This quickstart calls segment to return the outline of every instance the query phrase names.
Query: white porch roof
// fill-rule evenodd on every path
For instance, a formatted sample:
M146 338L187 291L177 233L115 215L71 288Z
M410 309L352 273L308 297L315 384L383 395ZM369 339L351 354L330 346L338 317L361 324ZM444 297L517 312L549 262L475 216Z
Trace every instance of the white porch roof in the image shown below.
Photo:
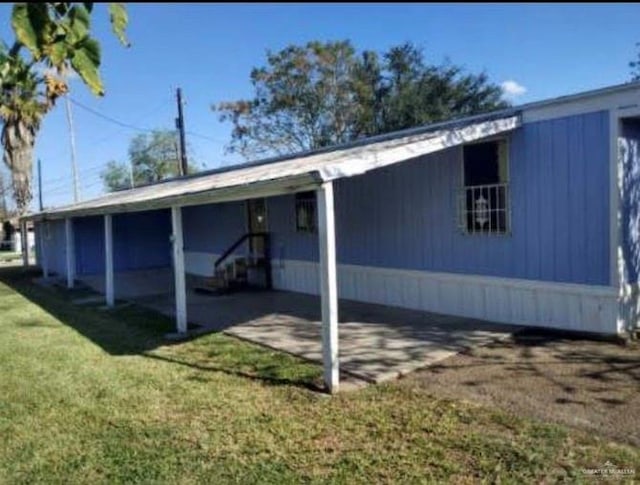
M114 192L98 198L37 213L25 218L37 220L127 212L228 201L239 200L296 192L316 188L324 182L362 174L366 172L455 146L489 137L515 129L520 125L520 117L512 111L495 113L375 137L344 145L241 165L174 179L123 191Z

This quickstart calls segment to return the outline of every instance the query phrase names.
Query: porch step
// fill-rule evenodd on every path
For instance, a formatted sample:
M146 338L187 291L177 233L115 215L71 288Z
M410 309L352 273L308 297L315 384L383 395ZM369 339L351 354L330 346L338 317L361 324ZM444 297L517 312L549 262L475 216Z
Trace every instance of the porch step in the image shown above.
M215 289L216 288L223 288L227 286L227 280L222 276L214 276L212 277L206 277L202 278L202 286L211 288Z

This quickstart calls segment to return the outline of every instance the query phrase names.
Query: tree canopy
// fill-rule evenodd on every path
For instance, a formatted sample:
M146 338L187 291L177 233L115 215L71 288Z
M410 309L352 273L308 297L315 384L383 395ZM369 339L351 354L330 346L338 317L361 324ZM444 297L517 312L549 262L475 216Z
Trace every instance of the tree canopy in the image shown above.
M31 183L34 145L44 116L53 108L57 99L68 93L67 74L72 71L77 73L95 95L104 95L104 89L99 73L101 58L99 41L92 37L91 24L93 2L34 3L15 3L12 11L11 24L15 37L10 46L3 42L0 48L0 118L3 123L1 136L4 163L11 169L14 197L19 213L25 212L32 198ZM109 14L113 31L123 44L128 45L124 34L128 19L125 7L118 3L109 4Z
M637 51L635 59L629 62L629 67L631 70L630 74L631 76L631 81L640 81L640 43L636 43L636 47Z
M267 51L266 65L252 70L250 76L254 91L253 98L218 103L211 108L218 112L222 121L229 121L233 125L231 142L226 149L248 158L289 153L318 148L378 134L435 122L454 117L476 114L508 106L500 87L490 81L486 73L469 73L463 67L448 63L436 65L427 62L421 48L409 43L395 46L382 53L366 50L359 54L349 41L321 42L313 41L303 46L291 45L277 52Z
M169 130L156 130L148 134L140 134L134 137L130 142L128 151L129 159L128 163L109 162L104 170L100 174L106 190L113 191L131 188L131 179L133 175L133 185L138 186L160 181L180 175L180 160L176 132ZM189 164L189 172L194 173L198 171L198 166Z

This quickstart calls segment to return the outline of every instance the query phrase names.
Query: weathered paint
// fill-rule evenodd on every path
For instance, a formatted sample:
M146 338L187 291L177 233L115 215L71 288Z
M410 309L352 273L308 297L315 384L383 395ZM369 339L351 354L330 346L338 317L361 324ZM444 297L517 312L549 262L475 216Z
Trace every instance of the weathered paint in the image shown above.
M490 236L461 234L456 225L456 195L462 179L461 148L454 148L336 183L336 226L338 261L343 264L481 275L546 281L604 285L608 283L609 260L608 111L525 124L509 138L512 217L512 234ZM279 260L317 261L317 235L295 233L293 196L269 198L270 229L273 233L275 264Z
M634 284L638 282L638 276L640 272L640 119L624 119L621 124L621 131L619 139L619 150L623 161L621 213L622 226L621 230L622 240L621 244L624 282L628 284Z

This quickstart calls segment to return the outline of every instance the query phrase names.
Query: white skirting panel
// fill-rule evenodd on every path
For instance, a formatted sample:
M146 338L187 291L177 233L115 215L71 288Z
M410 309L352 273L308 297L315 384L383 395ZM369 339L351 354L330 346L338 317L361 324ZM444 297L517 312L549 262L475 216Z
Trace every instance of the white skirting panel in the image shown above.
M640 331L640 283L625 284L620 293L620 313L618 321L618 328L620 332L626 332L631 333Z
M390 269L351 265L338 265L338 285L340 298L388 305L504 323L610 334L619 333L617 291L609 287L571 284L434 272ZM276 261L273 267L274 288L318 295L319 289L318 263L290 260Z

